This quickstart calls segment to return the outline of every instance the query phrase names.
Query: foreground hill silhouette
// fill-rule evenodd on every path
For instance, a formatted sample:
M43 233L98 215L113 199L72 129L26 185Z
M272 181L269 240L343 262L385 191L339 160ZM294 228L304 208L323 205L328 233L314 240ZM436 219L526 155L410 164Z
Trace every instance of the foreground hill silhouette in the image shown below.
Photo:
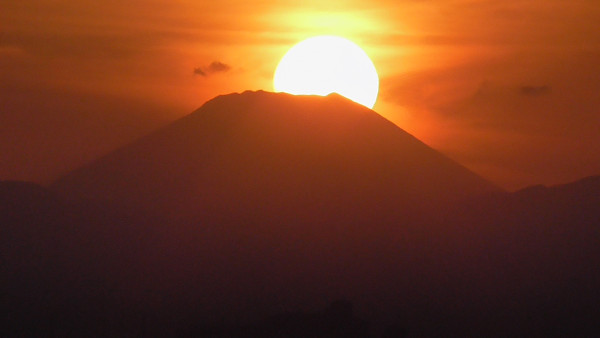
M104 200L135 208L153 210L176 218L222 214L231 217L291 217L344 214L349 218L368 220L376 214L389 216L401 209L425 204L436 205L459 201L467 196L498 190L493 185L425 145L376 113L336 94L327 97L301 96L263 92L245 92L215 98L190 115L64 177L54 184L53 188L70 196Z
M282 247L278 240L263 234L265 245L274 248L264 257L235 236L218 238L185 224L149 218L86 201L73 203L38 185L15 182L0 182L0 256L3 264L0 291L3 296L0 332L4 336L116 336L225 336L248 337L268 332L282 332L290 336L301 336L309 330L342 331L350 324L312 315L333 299L346 298L354 302L357 317L370 322L369 337L388 332L390 337L406 334L410 336L598 336L600 313L600 247L598 232L600 221L600 175L562 186L548 188L539 186L512 193L493 193L470 200L448 211L445 218L427 224L403 220L381 233L376 246L364 246L374 238L344 238L331 242L332 250L324 251L316 242L297 251ZM214 245L207 251L202 237L210 238ZM344 253L338 244L351 240ZM407 231L418 226L422 232ZM302 238L318 242L318 237Z

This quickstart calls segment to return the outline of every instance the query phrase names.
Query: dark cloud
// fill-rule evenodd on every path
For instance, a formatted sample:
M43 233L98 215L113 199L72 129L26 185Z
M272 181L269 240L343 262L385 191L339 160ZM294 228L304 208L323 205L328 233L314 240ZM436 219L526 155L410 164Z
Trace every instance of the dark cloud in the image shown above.
M224 72L229 70L230 68L230 66L221 62L216 62L218 61L211 63L209 67L209 71L214 72Z
M219 61L215 61L208 65L209 66L199 67L195 68L193 72L195 75L199 75L205 77L217 73L226 72L230 70L231 68L230 66L226 64Z
M194 68L194 72L193 70L194 75L207 76L207 74L201 69L203 68L197 67L199 68Z

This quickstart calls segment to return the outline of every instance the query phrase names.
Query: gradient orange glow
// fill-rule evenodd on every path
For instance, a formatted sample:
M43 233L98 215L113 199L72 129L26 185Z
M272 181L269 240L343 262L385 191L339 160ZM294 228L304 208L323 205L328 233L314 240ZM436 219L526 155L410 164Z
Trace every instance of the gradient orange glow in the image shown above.
M122 132L118 138L110 138L106 127L98 127L98 133L73 134L69 144L89 142L86 152L66 149L49 135L59 134L66 120L60 102L51 106L40 92L55 92L62 98L58 102L76 101L83 95L103 100L107 97L125 102L111 116L132 116L132 111L144 111L146 106L162 107L151 114L162 121L180 118L216 95L247 90L272 89L272 75L282 55L297 42L316 35L340 35L360 45L378 68L380 88L375 110L426 143L501 186L512 189L535 183L555 184L600 172L599 149L589 145L600 144L597 127L600 123L600 63L599 1L532 0L527 2L442 0L422 1L278 1L247 2L238 0L209 1L157 1L25 0L5 3L0 14L0 80L3 89L0 95L0 157L6 160L0 171L3 178L48 180L67 168L55 168L38 144L64 151L58 155L70 169L81 164L81 156L97 156L141 135L142 130ZM53 110L41 120L32 112ZM103 139L114 140L107 143L97 142Z

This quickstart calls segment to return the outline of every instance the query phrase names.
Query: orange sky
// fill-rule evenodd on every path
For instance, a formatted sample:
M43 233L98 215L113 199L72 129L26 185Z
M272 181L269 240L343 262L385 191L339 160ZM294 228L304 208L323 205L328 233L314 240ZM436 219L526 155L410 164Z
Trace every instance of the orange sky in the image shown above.
M127 1L19 0L1 4L0 17L0 179L49 180L164 123L188 113L216 95L257 89L272 90L272 75L279 60L290 46L307 37L323 34L341 35L356 42L369 54L380 74L380 97L374 109L431 146L501 186L512 190L536 183L556 184L600 172L600 2L593 0L538 0L316 1L263 1L133 0Z

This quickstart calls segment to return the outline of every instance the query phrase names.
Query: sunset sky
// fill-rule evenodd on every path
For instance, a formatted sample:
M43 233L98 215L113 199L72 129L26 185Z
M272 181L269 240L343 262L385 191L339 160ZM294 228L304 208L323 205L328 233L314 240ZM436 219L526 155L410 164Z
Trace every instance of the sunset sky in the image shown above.
M273 90L273 73L281 57L296 43L311 36L330 34L346 37L361 46L373 60L380 77L379 99L373 109L434 148L500 186L512 190L530 185L563 183L600 172L600 0L447 0L293 1L103 0L5 0L0 3L0 178L47 182L159 126L189 113L217 95L248 90Z

